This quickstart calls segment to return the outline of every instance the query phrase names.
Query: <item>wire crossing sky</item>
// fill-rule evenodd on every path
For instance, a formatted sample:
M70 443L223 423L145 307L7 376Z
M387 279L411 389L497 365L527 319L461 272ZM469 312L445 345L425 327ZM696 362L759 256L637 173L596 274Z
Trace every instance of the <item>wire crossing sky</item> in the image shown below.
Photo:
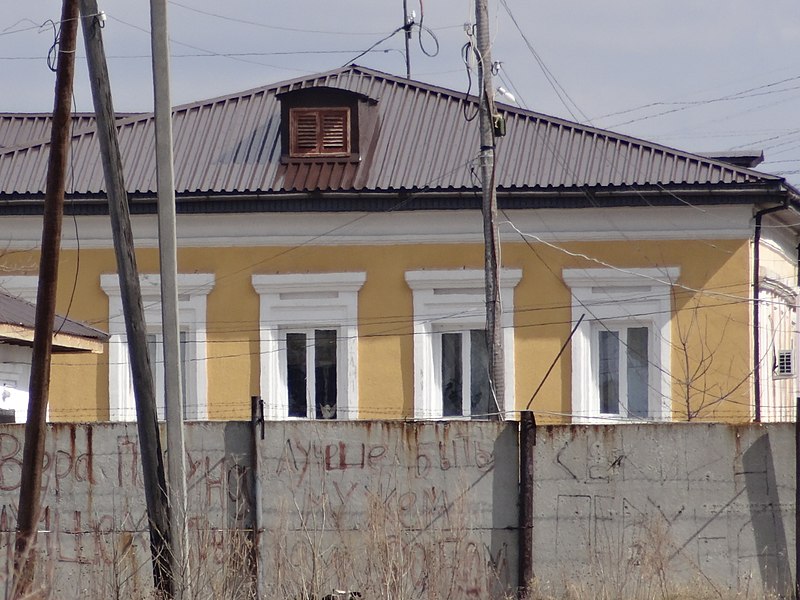
M532 0L498 0L490 4L494 60L502 64L496 83L510 90L529 109L614 130L692 152L763 149L767 160L759 169L784 176L800 186L800 51L800 3L784 0L761 4L739 0L670 0L643 3L637 0L549 2ZM243 0L170 0L168 8L172 46L172 98L176 104L213 97L341 66L366 50L357 63L401 76L405 74L402 0L342 0L300 0L290 3ZM53 43L53 26L46 21L59 19L60 3L55 0L7 3L0 19L0 112L52 111L54 75L47 67L47 53ZM464 92L469 84L461 50L467 39L464 24L474 21L474 8L468 0L407 1L415 16L411 53L412 77ZM147 111L152 109L148 1L100 1L100 8L108 15L104 35L117 111ZM78 54L75 99L77 110L93 110L81 41Z

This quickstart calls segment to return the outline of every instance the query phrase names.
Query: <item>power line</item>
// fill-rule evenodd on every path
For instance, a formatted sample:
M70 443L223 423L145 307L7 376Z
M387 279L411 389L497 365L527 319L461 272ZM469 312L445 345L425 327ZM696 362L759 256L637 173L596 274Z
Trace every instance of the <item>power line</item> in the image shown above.
M243 19L200 9L174 0L168 0L168 3L193 12L223 20L246 25L273 30L300 33L308 33L330 35L338 35L351 36L358 35L369 36L380 35L384 32L372 32L360 30L352 31L305 29L280 26L259 22L248 19Z
M529 51L539 66L547 81L556 94L559 99L574 120L580 121L568 104L567 100L582 117L584 122L592 123L589 117L582 111L545 63L532 44L524 32L510 8L506 0L500 0L501 4L511 19Z
M800 80L800 75L798 75L731 93L726 95L702 100L672 101L657 101L608 113L595 117L596 120L628 114L651 108L671 106L676 108L652 115L642 117L616 125L617 126L640 121L691 108L726 101L743 99L800 89L800 85L782 90L775 90L768 92L761 92L761 90L769 89L784 83Z
M350 54L361 52L380 52L384 53L393 52L401 52L397 49L374 50L370 50L364 51L355 49L345 50L308 50L286 51L262 52L218 52L206 51L194 53L171 53L170 58L193 58L198 57L202 58L217 57L225 58L236 57L243 57L307 55ZM105 58L109 59L151 59L150 54L133 54L129 55L110 55ZM0 60L14 61L41 60L42 56L0 56ZM76 55L76 58L85 58L85 56Z

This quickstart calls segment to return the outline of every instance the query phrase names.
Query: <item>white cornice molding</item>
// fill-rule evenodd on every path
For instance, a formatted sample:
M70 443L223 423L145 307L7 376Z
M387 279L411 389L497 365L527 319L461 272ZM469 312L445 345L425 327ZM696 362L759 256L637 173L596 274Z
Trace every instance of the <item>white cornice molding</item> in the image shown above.
M470 289L483 287L485 283L485 274L484 270L466 269L460 270L428 270L406 271L405 276L406 282L412 290L422 290L442 288L453 289ZM502 268L499 274L502 286L515 287L522 278L522 269Z
M215 275L208 273L194 273L190 274L177 274L177 282L178 293L182 295L205 296L209 294L215 285ZM160 274L139 274L139 280L142 295L146 297L153 296L160 296L161 288ZM115 273L101 274L101 287L108 296L121 296L121 289L119 281L119 276Z
M562 269L562 277L565 283L571 288L599 287L610 286L670 286L677 282L680 272L680 267L665 267L663 268L640 268L625 270L610 268L573 269Z
M335 273L261 274L252 275L252 284L257 294L284 293L321 292L325 291L348 292L357 292L364 285L366 278L366 272L339 272Z
M313 214L312 220L307 213L267 213L178 215L178 243L180 247L232 247L287 246L312 243L317 246L483 243L481 212L469 210L426 211L383 213L343 212ZM541 209L507 210L506 214L517 230L549 242L732 239L749 239L752 235L752 211L749 205L703 207L701 215L696 207L664 207L581 209ZM78 228L64 228L61 247L68 249L90 249L114 247L107 217L77 217ZM0 219L4 242L9 250L29 250L39 248L41 240L41 217L13 216ZM157 248L157 220L155 215L134 215L131 220L137 248ZM520 234L509 225L500 223L502 243L523 242Z
M771 292L775 295L780 297L789 305L794 306L798 297L798 289L789 285L776 276L764 275L762 273L762 278L759 283L762 291L767 291Z

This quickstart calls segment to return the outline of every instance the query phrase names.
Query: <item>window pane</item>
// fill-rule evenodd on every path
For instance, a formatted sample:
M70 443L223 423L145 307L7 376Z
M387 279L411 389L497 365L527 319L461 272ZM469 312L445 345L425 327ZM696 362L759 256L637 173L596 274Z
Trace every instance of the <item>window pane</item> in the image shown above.
M486 418L490 412L495 412L495 406L492 398L489 374L489 350L487 344L487 338L485 330L470 330L470 370L471 393L471 415L475 418Z
M288 414L292 417L307 417L307 405L306 401L307 389L306 335L302 333L286 333L287 359Z
M441 358L442 370L442 396L443 416L459 416L463 415L462 404L463 391L462 374L462 333L443 333L441 337L442 354Z
M315 355L315 393L316 415L317 419L335 419L337 415L337 399L336 330L315 330Z
M627 329L627 362L628 414L633 417L648 417L648 411L649 384L648 379L648 327L637 327Z
M617 332L609 331L599 331L599 370L598 374L600 399L600 409L601 413L619 414L619 338Z

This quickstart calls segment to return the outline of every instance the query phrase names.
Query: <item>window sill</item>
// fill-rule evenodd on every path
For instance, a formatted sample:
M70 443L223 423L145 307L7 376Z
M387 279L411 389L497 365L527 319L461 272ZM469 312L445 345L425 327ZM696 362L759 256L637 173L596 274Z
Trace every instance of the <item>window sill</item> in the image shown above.
M343 156L339 155L327 155L323 154L310 156L297 156L283 155L280 160L281 164L307 164L330 163L339 163L344 164L357 163L361 163L361 156L356 153Z

